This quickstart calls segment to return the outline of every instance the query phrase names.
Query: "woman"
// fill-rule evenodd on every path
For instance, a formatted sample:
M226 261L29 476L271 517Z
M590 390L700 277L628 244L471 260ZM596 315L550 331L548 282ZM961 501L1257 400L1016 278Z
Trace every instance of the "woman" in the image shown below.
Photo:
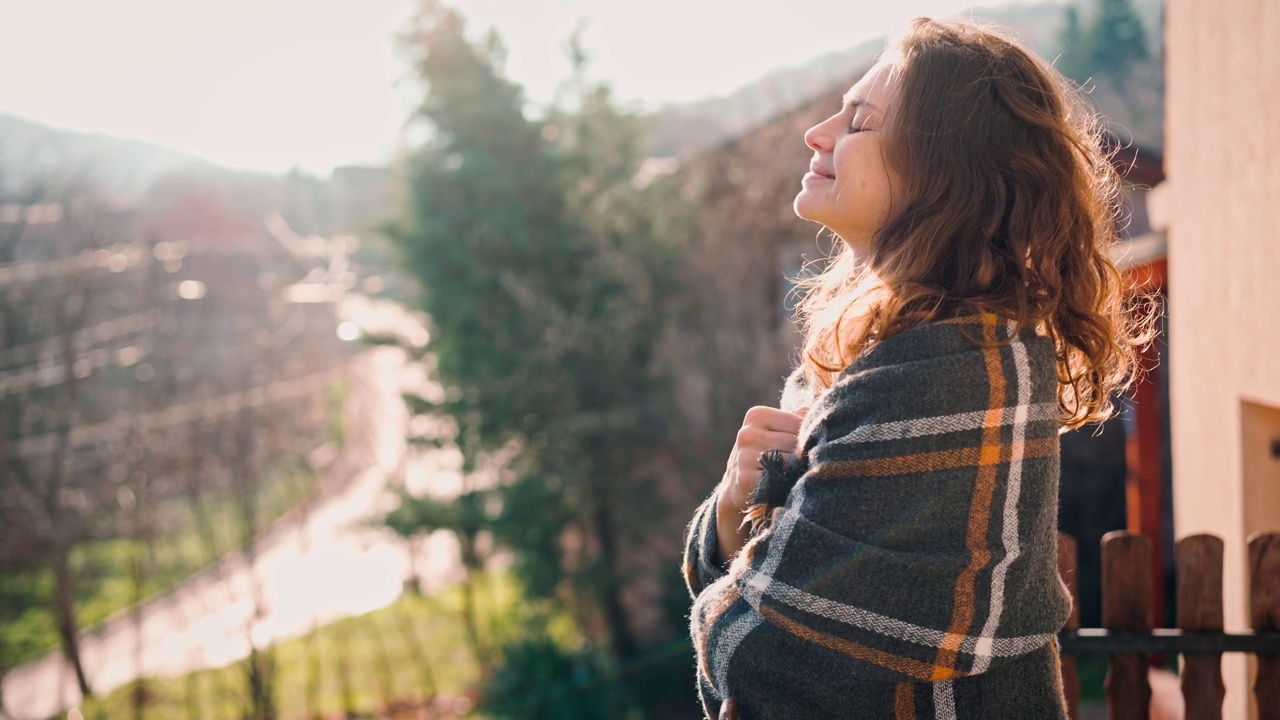
M787 382L780 408L752 408L743 420L724 479L694 517L687 540L685 575L695 599L691 617L700 693L707 714L738 712L742 718L1065 718L1055 638L1071 606L1055 567L1058 431L1107 417L1110 395L1122 389L1147 325L1123 315L1120 279L1107 251L1114 239L1117 182L1092 119L1053 69L1013 42L970 23L922 20L847 93L838 112L804 134L813 157L793 206L799 216L822 224L839 236L838 251L823 273L808 281L800 309L806 336L802 363Z

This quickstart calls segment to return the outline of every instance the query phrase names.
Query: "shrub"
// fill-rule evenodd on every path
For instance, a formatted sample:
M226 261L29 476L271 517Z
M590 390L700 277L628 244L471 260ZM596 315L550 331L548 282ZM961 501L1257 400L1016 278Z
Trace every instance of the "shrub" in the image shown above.
M525 720L606 720L642 717L608 654L589 645L567 650L550 637L540 635L523 638L503 645L499 650L499 661L491 677L482 684L482 698L478 710L487 717Z

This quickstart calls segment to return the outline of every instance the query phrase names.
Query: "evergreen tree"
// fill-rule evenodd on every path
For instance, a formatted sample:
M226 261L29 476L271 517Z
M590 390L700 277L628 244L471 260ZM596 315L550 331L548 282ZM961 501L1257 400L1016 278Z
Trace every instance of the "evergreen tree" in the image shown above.
M567 101L543 120L529 119L520 88L501 74L502 46L494 35L479 43L468 40L462 18L433 0L425 2L406 45L428 93L417 115L429 127L430 139L410 160L408 214L393 231L409 273L421 283L421 306L430 319L436 378L448 389L443 401L432 405L416 398L417 410L441 412L453 419L466 473L477 470L489 458L503 456L502 482L492 490L487 526L515 554L517 572L531 595L574 598L577 613L605 629L602 640L621 658L634 654L637 644L629 633L620 598L627 581L619 555L654 527L653 457L665 443L670 415L659 348L680 283L676 250L694 226L677 197L657 188L642 193L629 186L641 159L642 124L616 107L607 89L585 80L583 54L574 42L576 70ZM579 538L582 552L573 559L561 557L566 533Z
M1057 69L1064 75L1081 83L1087 81L1092 66L1078 9L1075 4L1068 4L1064 9L1063 24L1058 33L1060 52L1056 65Z
M1095 10L1087 39L1088 56L1094 72L1109 77L1122 92L1134 64L1149 59L1145 29L1132 4L1132 0L1100 0Z
M1076 4L1068 4L1063 10L1063 23L1057 34L1061 49L1057 67L1065 75L1080 83L1090 81L1107 80L1123 93L1136 65L1150 59L1145 30L1131 0L1097 0L1090 17L1086 31Z

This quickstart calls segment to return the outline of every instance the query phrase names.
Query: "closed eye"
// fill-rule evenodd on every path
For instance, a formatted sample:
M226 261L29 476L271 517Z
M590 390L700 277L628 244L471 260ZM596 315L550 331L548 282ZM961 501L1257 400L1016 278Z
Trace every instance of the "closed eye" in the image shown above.
M873 130L874 128L868 126L865 116L860 123L858 117L858 113L855 112L853 117L850 118L850 123L848 129L850 134Z

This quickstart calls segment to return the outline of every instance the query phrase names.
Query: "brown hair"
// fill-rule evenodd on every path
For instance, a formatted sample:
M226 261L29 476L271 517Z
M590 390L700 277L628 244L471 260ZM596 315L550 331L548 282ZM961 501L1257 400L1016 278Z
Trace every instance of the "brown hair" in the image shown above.
M1062 425L1072 428L1111 414L1110 394L1127 386L1135 366L1136 349L1150 339L1150 319L1125 310L1122 280L1108 253L1116 237L1119 184L1099 122L1078 94L1050 65L999 34L971 23L920 18L895 48L898 97L882 127L885 159L906 184L888 222L873 237L868 258L855 258L847 246L840 249L823 272L800 283L805 295L798 308L805 330L804 366L815 387L829 387L833 377L877 341L928 321L991 312L1052 339L1056 348Z

